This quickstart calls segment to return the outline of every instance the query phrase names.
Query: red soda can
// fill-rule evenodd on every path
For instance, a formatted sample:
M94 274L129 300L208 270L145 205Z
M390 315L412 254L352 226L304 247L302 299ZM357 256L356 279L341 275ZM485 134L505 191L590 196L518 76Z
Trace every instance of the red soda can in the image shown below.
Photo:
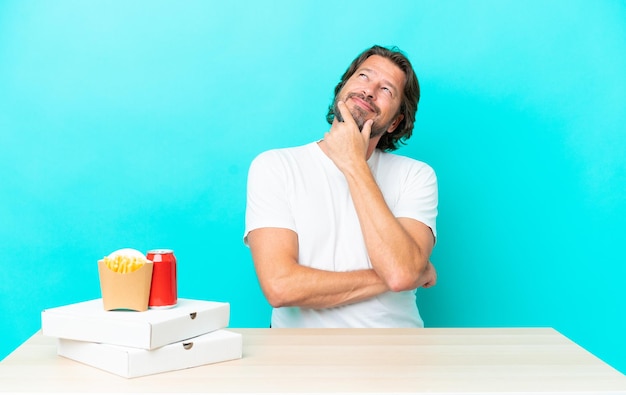
M148 251L146 258L153 262L153 269L151 286L149 300L148 304L150 308L171 308L177 304L177 280L176 259L172 250L166 249L157 249Z

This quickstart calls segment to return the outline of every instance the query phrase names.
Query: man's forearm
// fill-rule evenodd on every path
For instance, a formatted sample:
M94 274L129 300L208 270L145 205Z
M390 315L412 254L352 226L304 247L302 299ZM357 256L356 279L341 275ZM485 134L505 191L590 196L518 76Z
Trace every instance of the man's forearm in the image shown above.
M269 303L274 307L296 306L311 308L328 308L360 301L388 291L386 284L373 269L342 272L327 271L303 266L298 263L298 250L297 235L292 230L277 228L263 228L252 231L248 236L248 241L261 287Z
M344 171L359 220L365 242L372 265L377 273L387 284L391 290L398 291L415 288L421 285L420 277L427 268L428 261L430 254L430 248L421 246L389 209L379 188L365 161L361 166L355 166L348 171Z
M387 286L373 269L344 272L334 272L319 270L298 265L289 277L279 281L276 288L280 289L275 295L280 297L274 299L273 307L295 306L314 309L329 308L358 302L388 291Z

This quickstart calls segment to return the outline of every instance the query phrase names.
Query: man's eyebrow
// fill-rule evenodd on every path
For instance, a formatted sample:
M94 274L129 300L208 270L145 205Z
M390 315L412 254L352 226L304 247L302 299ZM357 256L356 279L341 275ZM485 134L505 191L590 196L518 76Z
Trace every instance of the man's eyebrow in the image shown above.
M382 78L382 80L383 84L390 87L393 91L394 96L398 94L399 90L398 89L393 83L388 80L384 78ZM362 68L361 68L356 71L357 72L363 71L375 74L379 74L379 73L372 69L366 67Z

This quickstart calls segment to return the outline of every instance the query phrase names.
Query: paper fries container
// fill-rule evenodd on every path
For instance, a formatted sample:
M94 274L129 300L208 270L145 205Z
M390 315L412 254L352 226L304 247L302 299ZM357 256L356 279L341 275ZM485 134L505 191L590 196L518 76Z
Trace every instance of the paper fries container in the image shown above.
M148 307L153 268L153 262L148 261L141 267L135 271L128 273L118 273L113 271L108 268L104 261L100 260L98 263L99 276L104 310L108 311L113 310L122 309L138 311L146 311Z

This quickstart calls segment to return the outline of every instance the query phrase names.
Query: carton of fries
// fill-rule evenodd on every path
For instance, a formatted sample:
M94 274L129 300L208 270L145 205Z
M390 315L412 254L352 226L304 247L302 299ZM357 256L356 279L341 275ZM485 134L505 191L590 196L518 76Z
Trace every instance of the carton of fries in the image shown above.
M153 262L147 260L141 252L131 249L123 249L114 252L98 261L98 267L103 304L104 310L108 311L121 309L139 311L146 311L148 307L153 267Z

